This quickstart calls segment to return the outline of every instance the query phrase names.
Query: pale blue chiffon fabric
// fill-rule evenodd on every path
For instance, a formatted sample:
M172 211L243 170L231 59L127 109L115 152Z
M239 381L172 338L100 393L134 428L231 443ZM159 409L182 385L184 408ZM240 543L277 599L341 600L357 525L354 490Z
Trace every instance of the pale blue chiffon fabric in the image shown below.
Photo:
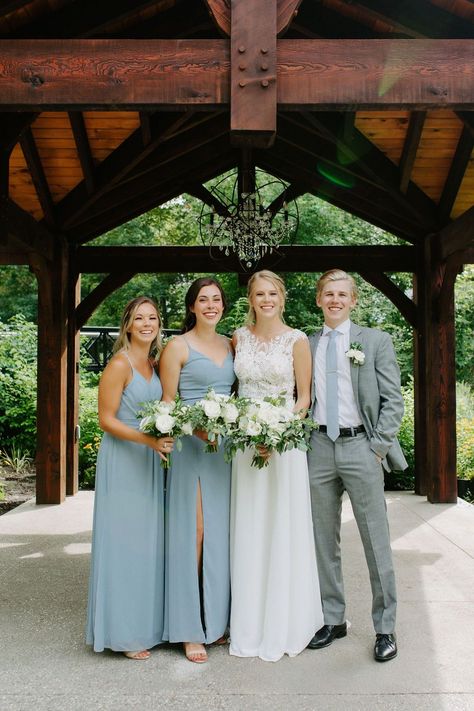
M172 642L186 641L212 643L224 635L229 622L230 588L229 555L230 465L224 461L222 446L217 453L205 453L205 443L196 436L182 438L182 451L173 451L168 480L167 491L165 624L163 638ZM190 404L203 397L211 386L217 393L229 394L234 379L233 360L230 352L221 366L189 346L189 356L180 374L179 389L182 400ZM204 528L202 585L200 590L196 556L196 498L199 481L201 486Z
M117 651L134 651L148 649L160 643L163 635L164 585L164 480L159 456L149 447L120 439L105 432L100 446L97 463L91 565L86 640L98 653L106 648ZM156 372L149 381L133 369L133 378L123 393L117 417L131 427L138 428L137 412L143 402L162 398L162 387Z

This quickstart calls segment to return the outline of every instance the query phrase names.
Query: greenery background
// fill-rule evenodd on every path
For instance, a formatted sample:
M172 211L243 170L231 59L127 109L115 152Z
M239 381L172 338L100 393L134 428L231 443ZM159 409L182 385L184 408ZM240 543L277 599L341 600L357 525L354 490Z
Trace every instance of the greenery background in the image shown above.
M7 266L0 269L0 449L5 453L17 452L34 456L35 444L36 373L36 328L37 294L35 278L26 267ZM457 438L458 442L458 475L474 479L474 268L471 264L459 275L456 285L456 363L458 406ZM395 307L378 291L355 275L359 290L359 303L353 314L354 320L366 326L382 328L392 334L400 366L406 410L400 433L400 439L410 465L408 470L391 481L391 487L413 488L413 331ZM200 243L198 223L202 205L197 199L184 195L107 233L90 244L97 245L179 245ZM297 244L336 245L403 244L397 238L312 196L298 198L300 221ZM103 302L88 322L88 326L117 326L125 302L140 294L150 295L159 303L165 328L179 328L183 317L184 295L190 283L198 274L139 274ZM95 460L101 434L97 422L96 388L98 377L82 368L80 396L80 486L89 487L94 485ZM321 315L315 305L314 284L320 272L285 275L288 297L285 318L288 324L310 333L321 325ZM244 322L247 309L244 288L239 286L236 274L217 274L224 287L231 307L219 326L222 332L230 333ZM86 296L105 275L84 274L82 278L82 297ZM411 297L411 273L389 275ZM278 262L272 267L278 272Z

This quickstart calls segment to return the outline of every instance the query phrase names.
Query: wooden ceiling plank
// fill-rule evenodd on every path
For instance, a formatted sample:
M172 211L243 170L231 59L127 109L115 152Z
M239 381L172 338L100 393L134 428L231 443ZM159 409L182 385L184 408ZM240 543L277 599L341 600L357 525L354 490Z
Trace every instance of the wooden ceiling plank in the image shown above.
M399 165L400 179L400 190L403 194L407 193L412 171L421 137L426 116L426 112L412 112L404 143Z
M474 147L474 137L468 128L464 127L458 142L439 202L438 209L439 218L442 223L448 221L455 202L467 168L471 158Z
M33 134L31 128L27 128L22 134L20 138L20 144L42 209L45 217L46 223L51 226L56 225L56 220L55 209L50 189L43 168Z
M0 61L0 104L12 110L43 109L96 108L120 105L124 108L142 109L152 106L215 107L229 105L229 43L225 40L70 40L3 40ZM474 40L312 40L282 39L277 42L278 84L278 104L290 110L305 107L316 110L389 107L417 110L439 107L467 110L474 110ZM259 64L254 71L261 98L275 87L275 78L268 78L269 86L265 89L259 84L264 73Z
M95 167L88 136L82 112L70 111L68 114L74 138L86 188L89 194L93 193L95 189Z

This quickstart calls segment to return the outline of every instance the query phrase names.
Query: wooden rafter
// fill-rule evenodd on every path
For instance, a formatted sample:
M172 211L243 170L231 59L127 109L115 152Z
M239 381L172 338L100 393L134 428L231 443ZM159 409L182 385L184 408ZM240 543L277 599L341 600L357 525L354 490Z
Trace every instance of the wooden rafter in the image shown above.
M402 153L399 164L400 182L400 191L404 194L406 194L410 183L413 166L415 162L417 152L426 116L426 112L411 112L407 133L404 142Z
M18 240L22 247L27 252L35 252L45 259L51 261L53 257L54 244L52 235L45 227L40 224L30 215L10 199L4 196L0 198L0 212L1 222L7 233L12 235Z
M459 17L472 23L474 23L474 8L473 3L469 0L429 0L430 3Z
M144 147L141 127L131 135L96 168L95 175L96 186L94 192L89 195L84 184L80 184L65 197L57 206L58 219L66 229L79 220L83 214L88 212L99 199L119 183L123 181L161 145L172 137L180 134L181 129L186 131L185 126L188 117L185 112L172 112L154 116L152 120L152 139ZM193 125L197 127L203 122L212 121L215 115L201 114L195 118Z
M33 134L30 128L27 128L22 134L20 138L20 144L40 203L46 219L47 225L54 226L56 222L55 209L49 186L44 171Z
M384 157L366 137L355 128L353 134L353 139L349 145L343 139L344 124L342 115L331 115L305 113L304 116L319 135L333 144L336 150L328 150L326 143L314 140L309 129L291 115L281 117L279 124L279 135L283 140L290 141L314 156L333 165L337 176L352 175L359 181L368 181L374 188L383 190L414 219L422 223L426 232L435 227L435 206L421 190L412 184L406 196L400 192L397 168L390 160ZM287 125L295 121L300 130L290 132Z
M423 36L409 27L393 20L385 15L368 8L362 4L355 2L347 2L344 0L319 0L320 4L332 10L354 22L359 23L369 28L377 34L388 35L402 35L409 38L419 38Z
M223 34L230 36L231 32L231 16L233 20L231 9L231 0L205 0L211 16L217 26ZM280 36L285 33L292 20L297 14L299 6L303 0L277 0L275 4L276 8L276 34ZM253 12L253 17L255 17L256 8L254 3L252 8ZM259 12L266 12L260 5Z
M91 195L95 189L95 168L84 119L82 112L77 112L71 111L68 114L81 167L87 192Z
M474 137L468 128L464 127L458 142L456 150L454 154L450 168L441 197L439 201L438 210L439 217L441 222L446 222L449 218L460 187L471 158L474 147Z
M98 306L103 302L106 297L125 284L137 273L132 270L122 271L124 270L109 274L78 304L75 311L76 325L78 329L82 328L86 323Z

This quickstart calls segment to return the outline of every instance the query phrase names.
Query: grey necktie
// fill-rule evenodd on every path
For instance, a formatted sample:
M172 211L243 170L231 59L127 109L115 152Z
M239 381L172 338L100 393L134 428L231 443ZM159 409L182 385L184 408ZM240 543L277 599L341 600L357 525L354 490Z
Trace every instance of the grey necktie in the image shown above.
M334 442L339 436L338 395L337 353L336 342L336 337L340 334L336 331L332 330L328 332L329 341L326 353L326 405L327 433L328 437Z

